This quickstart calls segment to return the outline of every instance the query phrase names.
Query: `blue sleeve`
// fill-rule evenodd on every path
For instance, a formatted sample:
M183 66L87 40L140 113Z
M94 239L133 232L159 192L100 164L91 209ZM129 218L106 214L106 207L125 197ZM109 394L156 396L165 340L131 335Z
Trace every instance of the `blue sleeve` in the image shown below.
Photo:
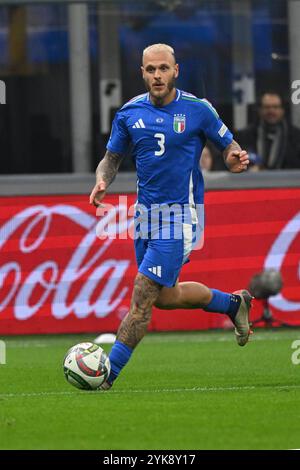
M130 136L127 129L125 119L125 115L120 110L116 114L112 124L112 128L110 136L106 148L113 153L124 154L126 153L130 144Z
M222 121L219 116L217 112L209 102L203 99L203 106L206 108L203 110L204 114L204 118L205 126L203 130L207 138L214 143L219 150L223 151L233 140L233 135Z

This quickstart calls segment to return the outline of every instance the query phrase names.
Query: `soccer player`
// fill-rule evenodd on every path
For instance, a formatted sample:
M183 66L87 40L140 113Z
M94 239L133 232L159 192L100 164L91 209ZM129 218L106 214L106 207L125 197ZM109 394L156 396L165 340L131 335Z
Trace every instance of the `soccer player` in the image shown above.
M114 119L106 153L96 169L96 183L90 195L90 203L99 206L116 174L123 156L131 144L136 158L138 185L137 213L142 206L143 218L148 220L157 207L188 207L188 216L184 219L175 215L170 221L172 228L169 237L161 237L162 227L158 224L143 237L137 237L134 242L138 269L134 284L129 312L122 321L110 354L111 373L101 389L109 389L130 358L133 351L145 334L150 320L153 305L161 309L202 309L206 311L227 314L234 324L237 343L242 347L246 344L250 335L249 316L251 305L251 295L245 290L227 293L212 289L198 282L178 282L179 273L193 247L194 228L198 221L196 208L202 207L204 190L203 179L199 166L199 158L207 138L223 151L225 164L231 172L238 173L247 170L249 163L247 152L242 150L209 102L177 89L175 83L179 70L173 48L165 44L154 44L144 49L141 70L147 92L132 99L118 111ZM174 236L174 226L181 229L182 237Z

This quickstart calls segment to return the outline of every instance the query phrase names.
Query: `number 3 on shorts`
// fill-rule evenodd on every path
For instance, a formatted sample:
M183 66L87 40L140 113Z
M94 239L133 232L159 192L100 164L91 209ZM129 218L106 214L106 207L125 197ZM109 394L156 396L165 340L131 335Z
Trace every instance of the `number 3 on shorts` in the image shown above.
M164 154L165 150L165 135L161 133L157 133L153 136L158 139L158 142L157 142L161 150L155 151L155 156L162 156Z

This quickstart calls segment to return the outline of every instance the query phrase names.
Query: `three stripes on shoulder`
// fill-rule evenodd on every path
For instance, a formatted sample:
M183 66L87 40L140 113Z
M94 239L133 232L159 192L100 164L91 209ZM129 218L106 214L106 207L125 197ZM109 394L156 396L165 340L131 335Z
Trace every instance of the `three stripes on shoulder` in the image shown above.
M144 128L146 127L142 119L141 118L131 127L134 128Z

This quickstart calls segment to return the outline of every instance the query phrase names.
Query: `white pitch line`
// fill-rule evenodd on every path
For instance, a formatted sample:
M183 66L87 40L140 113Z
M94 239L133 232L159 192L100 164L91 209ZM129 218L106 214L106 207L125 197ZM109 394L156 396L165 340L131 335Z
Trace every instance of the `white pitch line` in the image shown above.
M174 393L197 392L203 393L210 392L242 391L253 390L261 390L265 389L282 390L296 389L300 388L300 384L296 384L294 385L274 385L252 386L243 386L221 387L198 387L188 388L166 389L159 389L145 390L141 389L133 390L111 390L105 393L100 391L63 391L24 393L14 393L0 394L0 399L15 398L27 398L59 396L81 395L86 396L97 395L126 394L141 394L145 393L149 394L166 393Z
M174 342L179 343L184 343L188 341L191 343L202 343L235 342L233 331L220 336L213 332L211 336L200 333L199 335L191 333L190 335L186 335L183 333L179 335L175 334L169 337L165 336L160 336L155 333L155 337L151 337L151 335L145 337L144 344L161 343L170 343ZM300 338L300 331L282 332L275 332L263 334L258 330L254 330L254 334L251 338L250 343L261 341L275 341L294 340ZM65 345L65 340L54 341L50 337L49 342L42 343L41 341L35 342L35 340L29 341L19 341L6 339L7 349L19 349L35 347L36 348L50 348ZM94 341L91 338L86 341Z

